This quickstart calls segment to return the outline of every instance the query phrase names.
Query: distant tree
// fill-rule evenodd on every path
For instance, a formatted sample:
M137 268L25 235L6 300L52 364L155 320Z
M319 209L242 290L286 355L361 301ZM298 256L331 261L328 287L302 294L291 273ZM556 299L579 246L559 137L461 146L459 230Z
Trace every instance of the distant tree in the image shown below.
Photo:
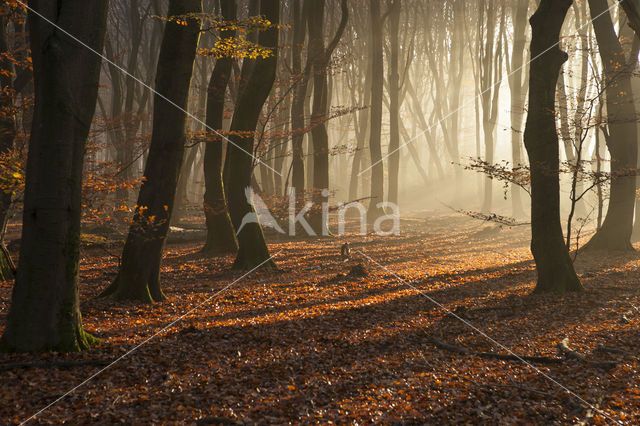
M258 45L271 50L271 54L266 57L259 57L243 64L242 75L249 75L242 88L236 105L230 128L230 140L234 143L228 144L224 170L228 172L226 184L230 216L238 235L238 251L233 267L237 269L250 269L261 265L268 268L276 265L271 259L260 224L255 221L248 222L241 228L244 219L255 213L252 201L247 197L248 189L251 188L252 170L254 139L260 113L272 88L277 68L280 8L278 0L261 0L260 5L260 14L272 24L258 34ZM252 70L245 70L248 65Z
M207 254L212 255L227 253L235 253L238 247L234 229L230 219L222 176L223 146L223 140L219 134L208 134L208 139L205 146L204 161L205 192L203 201L207 230L207 237L202 251ZM234 59L229 57L222 57L217 60L210 78L207 92L206 123L210 129L222 130L226 89L230 78ZM232 22L236 19L237 6L235 0L221 0L221 8L222 16L225 21ZM223 43L233 39L235 32L232 28L227 29L223 28L220 32L220 38Z
M379 217L382 213L377 204L384 201L384 167L381 148L382 116L384 77L383 34L382 30L385 17L381 13L380 0L370 0L370 30L371 35L370 46L371 89L370 132L369 147L371 159L371 182L370 193L371 199L367 215L368 220L372 221Z
M558 47L560 32L568 10L571 6L573 0L541 0L537 10L530 20L532 31L531 56L536 59L530 63L529 106L524 135L524 143L529 156L531 176L531 215L532 231L531 250L535 260L538 277L535 292L555 292L580 291L582 286L576 274L564 240L560 219L559 154L558 139L554 109L557 81L562 66L569 56Z
M51 0L44 2L29 2L36 13L29 12L29 32L34 70L35 94L35 107L31 137L29 146L19 267L12 295L12 300L1 344L4 349L14 351L76 351L88 348L95 339L83 330L79 307L78 284L82 176L85 147L95 109L100 71L100 57L67 35L71 34L96 51L102 51L105 36L108 1L77 2L70 0Z
M401 8L401 0L388 0L389 18L389 28L390 50L388 82L390 125L389 152L388 197L388 201L397 204L398 200L399 170L400 166L400 155L399 151L400 141L400 89L399 58L400 46L399 35Z
M157 65L155 89L152 139L134 215L123 251L120 269L115 280L101 295L114 297L119 300L135 300L145 302L161 301L165 299L160 282L160 269L164 245L169 228L185 146L187 117L185 111L188 106L189 91L200 30L199 21L186 15L202 12L201 0L170 0L168 14L170 18L166 24Z
M291 50L291 70L296 86L294 90L291 111L291 126L293 131L292 138L292 188L295 188L297 198L301 200L304 196L305 184L305 178L304 155L303 146L305 121L304 106L310 74L310 62L308 62L308 66L302 67L302 53L307 32L307 15L306 11L309 7L309 3L302 0L293 0L293 5L292 9L293 17L293 40Z

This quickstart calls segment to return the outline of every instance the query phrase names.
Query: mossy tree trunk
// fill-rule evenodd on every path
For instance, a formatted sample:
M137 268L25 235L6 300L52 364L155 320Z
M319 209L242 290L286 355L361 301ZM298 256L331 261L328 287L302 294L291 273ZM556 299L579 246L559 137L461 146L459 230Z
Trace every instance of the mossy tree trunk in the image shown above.
M78 268L80 233L82 171L86 141L95 109L100 71L100 57L37 15L30 12L28 22L34 69L35 93L35 109L27 162L27 173L24 200L23 226L19 265L6 326L2 340L2 348L13 351L75 351L86 349L94 339L83 330L79 307L78 284ZM29 3L40 14L97 51L102 51L105 33L108 1L79 2L68 0Z
M238 246L234 229L230 219L222 176L223 139L218 135L210 133L205 146L204 161L205 192L203 203L207 229L207 236L202 252L209 255L236 253ZM233 58L220 58L216 62L209 81L207 98L206 115L206 123L209 128L222 130L224 110L225 95L232 70ZM227 21L235 21L237 7L234 0L221 0L222 17ZM221 39L231 39L236 34L234 30L221 31Z
M160 282L160 269L163 250L170 223L185 146L188 102L189 91L200 31L200 23L194 19L187 19L187 25L170 22L166 23L158 61L155 86L152 138L134 216L123 251L121 268L115 280L101 295L112 296L117 300L134 300L144 302L160 301L165 299ZM202 12L201 0L170 0L168 13L169 17Z
M636 178L629 175L629 171L636 168L638 148L635 108L631 83L632 71L628 66L624 51L616 34L606 0L589 0L589 7L604 69L606 93L607 118L610 135L607 139L607 146L611 156L611 181L609 206L602 226L584 247L588 249L633 250L630 240L633 227L633 217L635 202Z
M280 13L279 0L262 0L260 6L260 14L274 24L258 34L258 42L261 46L271 49L272 54L266 58L259 58L252 62L243 64L243 71L248 64L253 68L239 96L234 113L230 129L230 140L234 143L228 145L225 167L229 174L227 195L230 215L235 229L240 231L238 235L238 252L232 268L236 269L249 269L262 265L268 268L276 267L271 259L260 223L253 221L240 228L243 219L255 214L254 205L247 200L247 189L251 187L251 178L253 171L253 163L254 135L261 111L274 83L277 66L279 32L278 28Z
M567 12L573 0L541 0L539 7L530 20L532 31L531 56L537 58L530 65L529 107L524 136L524 142L529 156L531 172L531 211L532 233L531 250L535 259L538 278L535 292L555 292L580 291L582 286L574 270L563 236L560 218L559 173L559 151L554 108L557 81L562 66L569 56L558 47L560 32Z

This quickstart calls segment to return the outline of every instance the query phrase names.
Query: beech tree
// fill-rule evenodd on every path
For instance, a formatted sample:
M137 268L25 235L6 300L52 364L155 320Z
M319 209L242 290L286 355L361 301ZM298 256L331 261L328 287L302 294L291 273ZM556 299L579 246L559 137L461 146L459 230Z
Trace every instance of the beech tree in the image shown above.
M630 240L633 227L633 218L635 203L636 179L630 172L636 168L638 152L638 139L631 81L632 74L628 68L624 51L616 34L606 0L589 0L589 8L604 70L606 93L607 118L610 135L606 140L607 147L611 155L611 176L609 206L602 226L587 244L585 248L600 249L633 250Z
M531 56L538 59L530 63L529 97L529 106L524 135L524 143L529 156L531 175L531 227L532 231L531 250L535 260L538 277L535 292L554 292L581 291L582 286L576 274L564 240L560 217L559 157L558 139L554 109L557 81L562 66L567 60L569 56L558 47L560 34L564 20L573 0L541 0L538 8L530 20L532 31Z
M205 191L203 203L207 229L207 236L202 252L211 255L229 253L235 253L238 247L234 229L230 219L222 176L223 142L221 135L208 133L207 142L205 146L204 161ZM209 81L207 93L206 124L211 129L221 131L224 113L225 95L232 70L233 58L224 57L217 60ZM234 0L221 0L221 8L222 16L226 21L231 22L236 19L237 6ZM220 38L227 41L231 41L235 33L234 29L222 28L220 34Z
M87 348L96 340L83 330L78 297L78 267L80 236L81 192L84 150L95 109L100 71L101 58L85 47L83 43L98 51L102 50L105 34L108 1L77 2L69 0L53 0L45 2L30 2L34 12L29 12L29 34L33 59L35 92L35 110L28 154L21 244L18 270L12 296L11 305L1 344L4 349L15 351L79 351ZM72 34L77 40L71 39L68 34Z
M112 296L118 300L135 300L145 302L161 301L165 299L160 282L160 271L163 249L169 227L181 165L185 147L188 99L189 91L200 31L199 21L186 15L201 12L201 0L171 0L169 4L168 17L160 50L156 76L153 119L153 132L142 183L139 193L134 215L123 251L120 269L114 282L102 292L101 296Z
M249 221L241 227L244 218L254 217L255 211L252 202L246 195L251 186L254 139L259 115L272 88L277 68L280 8L278 0L261 0L260 5L260 14L272 24L258 33L258 45L271 50L271 54L251 61L244 60L242 73L249 76L241 90L235 109L230 129L230 139L233 143L228 145L224 170L228 170L227 193L230 216L237 233L239 249L233 267L237 269L250 269L261 265L267 268L275 267L275 263L271 259L260 224L256 221ZM251 69L247 70L248 65Z
M333 52L341 38L348 20L348 9L346 0L341 0L341 9L342 17L335 35L327 47L325 49L324 42L323 26L324 20L325 0L312 1L308 7L309 15L307 19L309 31L309 54L312 66L313 78L313 106L311 118L313 149L313 197L315 204L320 205L328 200L327 196L322 195L322 190L329 190L329 139L325 124L330 96L327 78L327 68ZM323 234L322 228L328 225L322 223L322 215L320 209L313 209L309 222L315 233L319 235Z

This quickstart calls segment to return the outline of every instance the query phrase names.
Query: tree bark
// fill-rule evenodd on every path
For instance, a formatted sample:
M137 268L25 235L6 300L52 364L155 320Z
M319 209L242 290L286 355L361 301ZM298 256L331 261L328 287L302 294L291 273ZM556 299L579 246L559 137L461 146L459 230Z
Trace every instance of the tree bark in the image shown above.
M531 210L532 232L531 250L535 260L538 276L535 292L554 292L561 293L581 290L582 286L575 272L567 249L564 242L560 218L559 175L559 152L554 107L557 81L563 63L567 61L568 55L558 47L560 32L567 12L573 0L541 0L537 10L530 20L532 30L531 55L537 59L530 64L529 107L524 136L524 143L529 155L531 172Z
M389 26L390 52L390 59L388 79L389 81L389 107L390 121L389 156L388 201L397 204L398 202L398 194L400 158L399 148L400 144L399 112L400 108L399 67L399 30L401 6L400 0L390 0Z
M35 92L35 109L27 162L27 174L24 201L23 226L19 265L10 308L1 346L6 350L25 352L50 350L65 351L79 351L87 348L96 340L83 330L79 307L78 280L83 155L96 104L101 61L98 56L31 11L28 20L34 70ZM105 32L108 1L77 2L69 0L45 1L33 1L29 4L35 11L98 51L102 50Z
M112 296L117 300L132 300L149 303L165 299L160 282L160 268L163 250L173 210L179 175L185 148L187 116L184 111L188 108L188 98L200 28L199 21L188 18L186 27L174 22L166 23L158 61L155 88L152 138L142 183L138 197L135 213L123 251L121 267L115 281L100 295ZM201 12L201 0L170 0L168 17Z
M293 9L293 33L292 56L292 74L296 80L291 111L292 145L292 183L291 187L295 189L297 200L304 199L305 183L304 152L303 148L305 121L304 107L309 78L309 67L305 67L304 73L302 67L302 53L306 32L306 14L304 9L309 7L308 1L303 5L303 0L294 0Z
M629 176L629 171L636 168L638 151L635 109L631 84L631 73L622 47L615 32L606 0L589 0L589 6L600 54L604 69L606 92L607 118L610 136L607 140L607 146L611 155L611 177L609 206L602 226L585 246L586 249L633 250L630 240L633 226L633 217L635 200L636 180L634 176Z
M222 138L218 135L209 135L212 139L205 144L204 163L205 189L203 205L206 219L207 233L206 242L201 252L210 255L236 253L238 246L234 229L230 219L222 176L223 144ZM208 128L222 130L223 124L225 94L231 74L233 62L233 58L220 58L216 62L209 81L207 98L206 121ZM237 8L235 0L221 0L223 18L228 21L235 20ZM236 32L232 30L221 31L221 39L232 38Z
M255 212L253 205L246 197L246 190L251 187L252 165L253 157L254 137L260 113L273 85L277 68L279 29L275 26L279 24L280 8L278 0L261 0L260 14L265 17L274 25L259 33L259 44L263 47L271 49L272 55L266 58L258 58L252 66L253 70L239 97L232 120L230 140L234 143L228 145L225 167L229 173L227 197L231 219L238 236L239 249L233 265L233 269L251 269L258 266L273 268L275 264L270 256L260 224L255 222L246 223L241 229L242 219Z
M380 7L380 0L371 0L370 5L371 45L370 56L371 75L372 81L371 92L370 133L369 145L371 162L371 172L370 193L371 199L367 214L367 219L372 222L384 213L376 205L384 200L384 167L381 150L381 134L384 76L382 19Z
M311 119L311 133L313 145L313 183L312 194L314 203L317 207L328 201L328 196L323 195L323 191L329 189L329 140L325 122L327 117L329 104L330 92L327 75L329 62L333 52L343 34L348 18L348 9L346 0L341 0L341 10L342 14L341 21L334 37L327 47L324 46L324 36L323 32L325 0L310 1L309 12L307 19L309 34L309 55L312 61L313 79L313 101ZM315 208L310 213L309 224L317 235L324 235L327 224L322 222L323 218L320 208Z
M1 86L0 97L0 156L9 156L14 147L14 141L17 134L14 110L15 90L13 82L14 78L15 69L10 59L10 52L7 34L9 19L6 17L0 17L0 82ZM10 188L0 188L0 280L7 281L14 279L15 275L15 266L5 246L4 239L9 210L12 200L12 192Z

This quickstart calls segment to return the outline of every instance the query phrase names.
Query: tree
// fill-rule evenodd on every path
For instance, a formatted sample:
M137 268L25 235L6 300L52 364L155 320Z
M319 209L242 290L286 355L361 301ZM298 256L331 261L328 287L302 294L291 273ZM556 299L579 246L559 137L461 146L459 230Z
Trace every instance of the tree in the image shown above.
M211 255L229 253L235 253L238 247L234 229L230 219L222 177L223 143L220 134L210 135L213 140L208 140L205 146L204 161L205 191L203 204L207 228L207 236L202 252ZM224 113L225 94L232 71L233 58L222 57L217 60L209 81L207 97L206 124L210 129L221 130ZM225 20L230 22L236 19L236 7L235 0L221 0L221 7L222 15ZM220 36L221 40L232 40L236 31L232 29L221 29Z
M582 286L574 270L563 236L560 218L559 173L559 152L554 107L557 81L562 66L569 56L558 47L560 32L567 12L574 0L541 0L537 10L530 20L532 30L531 57L536 59L530 63L529 106L524 135L524 143L529 156L531 175L531 215L532 231L531 250L535 260L538 276L535 292L554 292L581 291Z
M371 184L370 193L371 199L367 215L369 222L377 219L382 213L377 204L384 201L384 168L381 147L382 114L384 76L383 45L383 37L382 28L385 16L381 16L380 0L371 0L370 4L371 46L370 50L371 82L370 136L369 143L371 162Z
M635 109L631 84L631 75L623 49L615 32L606 0L589 0L589 6L605 76L607 118L610 134L606 141L611 157L611 178L609 206L602 226L584 247L590 249L633 250L630 240L632 231L636 184L634 176L630 176L630 171L636 168L638 151Z
M301 200L304 196L305 184L305 174L303 144L304 136L303 129L305 125L304 105L308 85L310 70L310 61L303 71L302 66L302 52L306 34L306 17L305 8L309 7L308 2L303 2L303 0L293 0L293 41L291 49L291 71L296 85L293 96L291 111L292 147L292 186L296 191L297 198Z
M522 151L522 142L521 131L524 112L524 102L526 95L525 91L526 81L523 81L524 58L526 38L526 22L529 5L530 0L516 0L512 6L513 18L513 29L514 37L511 56L506 61L511 105L510 109L512 162L513 167L519 167L523 164ZM515 217L523 216L523 210L521 197L522 191L519 185L511 184L512 206L512 210Z
M327 117L328 104L330 95L327 78L327 70L331 56L343 33L348 20L348 9L346 0L341 0L341 20L335 35L327 47L325 49L323 32L325 0L310 1L308 9L309 13L307 20L309 31L309 54L312 65L313 77L313 105L311 118L313 149L313 197L316 205L327 202L328 197L322 194L322 190L329 190L329 141L325 122ZM323 229L327 225L322 223L322 215L320 209L314 209L311 213L309 224L317 234L324 234Z
M76 40L100 52L104 42L108 1L104 0L80 3L69 0L30 3L33 9L29 14L29 31L34 68L35 98L35 109L28 155L20 259L7 322L2 339L2 348L13 351L41 351L45 350L76 351L88 348L95 339L83 330L78 297L78 262L79 256L82 176L84 149L95 109L100 71L100 58Z
M399 148L400 142L400 95L399 54L400 46L399 37L399 33L401 6L401 0L389 0L389 19L390 57L390 62L388 78L389 90L390 137L389 142L389 172L388 201L398 204L398 193L400 158Z
M254 137L260 113L272 88L277 68L278 48L280 7L278 0L262 0L260 6L260 14L272 24L258 34L258 42L262 47L271 49L271 54L266 57L260 57L251 62L251 72L246 71L249 77L241 91L235 109L230 129L230 139L232 143L228 145L225 168L228 172L227 194L230 216L237 233L239 249L233 267L237 269L250 269L261 265L268 268L276 267L271 259L260 224L254 221L246 223L241 229L243 218L256 214L251 201L247 199L247 191L251 186L252 169ZM247 64L243 62L243 76Z
M160 268L163 250L171 218L177 185L185 147L188 99L189 91L200 31L200 23L192 17L181 18L186 15L201 12L201 0L170 0L168 14L169 20L166 24L158 61L155 88L152 139L134 215L123 251L120 269L114 282L100 296L112 296L118 300L135 300L145 302L161 301L165 299L160 282Z

